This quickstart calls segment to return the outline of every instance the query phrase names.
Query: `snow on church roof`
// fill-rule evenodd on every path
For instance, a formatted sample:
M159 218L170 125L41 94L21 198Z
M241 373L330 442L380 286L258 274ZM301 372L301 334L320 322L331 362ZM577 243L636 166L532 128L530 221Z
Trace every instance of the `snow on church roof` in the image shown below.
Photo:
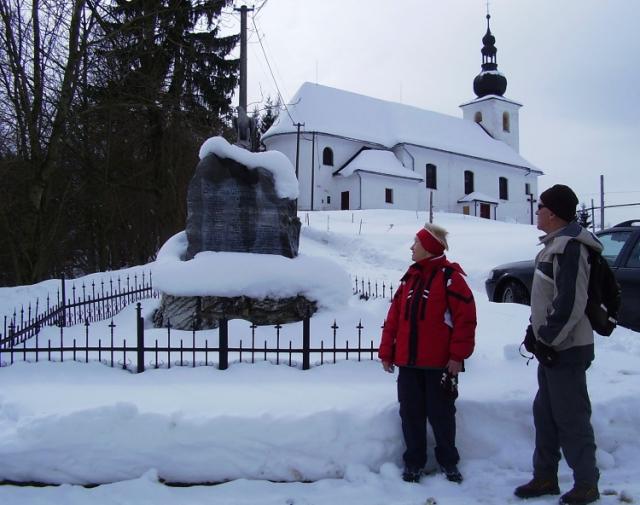
M499 201L495 198L487 195L483 193L477 192L473 192L466 195L457 201L458 203L469 202L474 202L474 201L499 204Z
M392 151L370 149L372 150L364 150L357 155L353 160L337 173L346 177L351 175L357 171L369 172L374 173L419 180L423 179L419 174L404 167L397 158Z
M372 142L390 148L398 144L405 143L491 160L533 170L538 170L505 143L492 138L478 125L471 121L403 104L386 101L305 81L287 107L290 114L283 112L268 131L263 135L263 139L279 134L296 132L295 122L305 123L302 131L328 133L343 137Z

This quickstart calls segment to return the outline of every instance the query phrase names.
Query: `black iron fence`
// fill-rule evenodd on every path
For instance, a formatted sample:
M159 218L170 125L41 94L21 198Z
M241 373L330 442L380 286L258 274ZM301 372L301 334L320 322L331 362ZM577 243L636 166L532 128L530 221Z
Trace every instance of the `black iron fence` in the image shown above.
M371 279L355 276L354 281L353 293L360 296L360 298L367 300L371 298L386 298L390 300L392 299L394 293L393 288L393 284L388 284L383 281L371 280Z
M136 333L128 338L116 337L116 325L112 322L104 327L109 331L105 338L95 339L91 329L92 323L87 319L84 323L73 328L58 327L49 329L46 345L41 345L43 338L38 330L30 341L16 342L8 338L0 346L0 366L8 366L18 361L29 362L50 361L54 362L75 361L86 362L95 361L139 373L148 368L170 368L174 366L216 366L220 369L227 369L230 363L254 363L258 361L265 361L308 369L312 366L352 359L357 361L377 359L378 348L373 343L379 339L381 327L368 328L375 337L366 339L361 321L353 328L341 328L335 321L328 329L320 329L328 338L313 339L316 344L312 346L311 321L308 317L294 327L296 345L290 337L286 343L282 331L284 326L279 324L269 327L273 334L259 345L256 330L260 327L246 322L245 328L238 332L248 336L246 340L229 334L229 321L222 318L216 331L177 331L169 325L165 328L153 330L156 335L152 342L146 337L141 305L138 301L136 309ZM75 332L75 338L65 336L65 332ZM349 333L349 338L344 338L344 333Z
M39 334L43 327L56 325L60 327L71 326L81 323L99 321L111 318L130 304L143 299L157 297L158 293L153 289L151 272L143 272L139 275L111 278L106 282L103 278L98 284L94 281L89 284L85 282L79 285L62 277L54 303L48 294L42 305L39 300L15 310L11 316L4 316L2 331L0 335L0 348L12 348Z

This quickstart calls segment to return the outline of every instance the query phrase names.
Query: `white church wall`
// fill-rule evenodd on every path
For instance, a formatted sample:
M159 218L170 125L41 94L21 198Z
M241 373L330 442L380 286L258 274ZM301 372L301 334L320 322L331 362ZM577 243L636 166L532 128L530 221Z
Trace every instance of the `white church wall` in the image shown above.
M428 210L430 189L426 188L426 164L431 163L437 167L437 189L433 190L433 206L435 211L463 213L463 205L457 202L464 194L464 170L471 170L474 174L474 190L499 200L499 177L506 177L508 181L509 199L500 201L494 214L498 220L531 224L531 206L525 193L525 184L529 182L532 195L538 195L537 175L519 168L418 146L403 144L394 147L393 151L407 169L412 169L423 178L423 183L357 172L366 178L366 183L360 188L361 183L357 173L349 177L333 176L334 172L358 152L363 146L380 147L372 144L321 134L302 133L300 141L299 170L300 194L298 205L299 210L310 210L313 196L313 210L339 210L341 206L341 193L349 190L349 205L350 209L369 208L394 208L412 210ZM295 167L296 151L296 134L285 134L269 137L265 143L268 149L283 152ZM323 150L326 146L333 150L333 166L323 165ZM385 188L394 189L394 204L385 203ZM311 170L312 164L314 168L313 177L313 195L311 189ZM315 136L315 146L312 150L312 141Z
M349 191L349 209L391 209L414 210L418 208L419 201L418 190L419 184L412 180L399 178L394 178L366 172L358 171L348 177L336 176L334 180L334 193L332 197L332 208L337 210L341 209L342 193ZM391 190L391 202L386 202L387 190Z
M494 138L503 141L510 146L517 152L519 152L519 111L520 105L505 99L495 98L490 98L479 100L465 104L461 107L463 111L463 119L475 122L476 113L480 112L482 116L481 126ZM503 115L506 111L509 117L508 124L508 130L504 130Z
M418 192L421 208L428 209L430 192L433 194L433 206L435 211L462 212L463 205L457 202L464 196L464 172L469 169L474 175L474 190L500 201L495 214L497 219L530 224L531 216L530 204L525 193L525 184L529 182L531 192L537 196L537 177L534 173L514 167L416 146L404 146L413 161L416 173L424 177L425 182L420 183ZM437 181L437 189L426 188L426 164L436 165ZM508 200L499 200L499 177L506 177L508 182Z
M342 205L342 192L349 192L349 209L361 209L362 180L358 172L357 172L348 177L335 176L333 182L333 190L331 198L331 209L340 210Z
M414 210L418 209L419 203L418 189L421 184L419 181L399 178L393 178L375 174L361 173L362 181L362 208ZM391 190L392 203L386 202L386 194L387 190Z
M298 176L300 187L300 195L297 206L301 210L310 210L313 202L313 210L321 210L340 209L340 201L335 199L334 182L333 173L343 165L363 147L375 145L353 140L345 139L335 136L318 133L301 132L298 162ZM284 134L266 138L265 143L268 150L277 150L285 154L295 167L296 163L296 134ZM325 148L330 148L333 154L333 165L324 165L323 160L323 152Z

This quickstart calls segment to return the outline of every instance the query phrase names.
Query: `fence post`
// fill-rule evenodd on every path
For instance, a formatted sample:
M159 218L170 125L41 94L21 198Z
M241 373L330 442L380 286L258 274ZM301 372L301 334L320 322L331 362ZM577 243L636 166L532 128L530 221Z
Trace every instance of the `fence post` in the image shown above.
M61 275L61 306L60 308L62 312L60 313L62 314L59 320L60 327L66 327L66 298L65 279L65 275L63 272Z
M310 367L310 316L306 315L303 320L303 367L302 365L303 370L308 370Z
M226 370L228 367L228 320L223 316L219 321L219 370Z
M141 310L141 304L139 301L136 308L137 330L137 373L141 373L145 371L144 358L144 321L142 317Z

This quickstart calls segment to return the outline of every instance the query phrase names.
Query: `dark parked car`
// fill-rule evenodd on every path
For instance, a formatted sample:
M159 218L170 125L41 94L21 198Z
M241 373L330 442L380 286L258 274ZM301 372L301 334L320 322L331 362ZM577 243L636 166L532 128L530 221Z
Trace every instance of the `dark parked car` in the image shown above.
M622 289L622 304L618 318L621 325L640 332L640 220L631 220L619 224L611 228L595 233L604 246L603 255L609 263ZM534 269L534 264L533 260L524 261L500 265L492 270L485 284L489 300L497 302L504 302L530 304L530 293Z

